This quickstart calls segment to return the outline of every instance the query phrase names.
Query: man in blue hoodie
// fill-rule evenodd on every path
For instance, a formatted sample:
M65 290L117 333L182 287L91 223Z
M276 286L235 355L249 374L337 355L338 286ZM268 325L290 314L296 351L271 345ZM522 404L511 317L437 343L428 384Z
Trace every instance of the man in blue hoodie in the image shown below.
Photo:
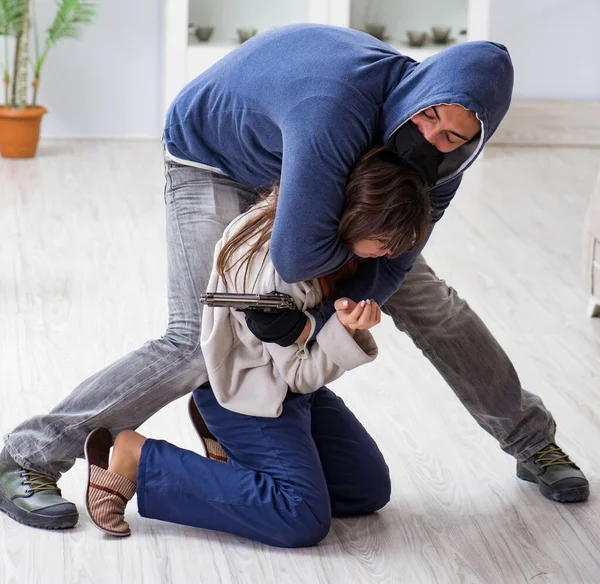
M56 482L81 454L91 428L108 427L114 436L124 429L135 429L166 404L208 381L200 347L201 306L198 295L206 291L215 246L225 227L260 190L281 181L277 214L271 243L272 261L284 281L295 282L329 274L354 257L341 244L336 231L343 207L345 178L359 156L375 144L389 144L430 182L434 224L440 219L459 186L464 172L470 166L498 126L510 104L514 74L507 50L496 43L474 42L452 47L421 63L399 54L384 43L357 31L317 25L294 25L267 32L243 44L184 88L168 112L164 134L170 317L167 333L88 379L47 415L34 417L12 430L0 457L0 508L19 521L36 527L63 528L74 526L78 517L76 506L62 498ZM578 501L588 498L589 486L582 472L554 442L555 423L540 398L522 389L513 365L475 313L435 274L417 252L389 260L382 245L368 251L354 279L346 283L341 295L356 299L374 298L433 363L480 425L498 440L502 448L516 458L519 478L538 483L542 494L556 501ZM272 325L279 329L279 344L290 344L309 328L314 336L334 311L333 305L306 315L295 310Z

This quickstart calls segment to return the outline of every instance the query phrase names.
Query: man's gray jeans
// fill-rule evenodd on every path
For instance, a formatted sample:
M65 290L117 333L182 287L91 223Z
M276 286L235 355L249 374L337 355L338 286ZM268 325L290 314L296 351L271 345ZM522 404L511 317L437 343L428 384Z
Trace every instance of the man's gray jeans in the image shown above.
M255 199L256 192L218 173L165 161L165 192L168 254L169 324L163 337L153 340L87 379L48 414L33 417L18 426L6 438L6 449L21 466L58 477L73 465L76 458L82 456L85 439L93 428L107 427L115 435L125 429L135 429L168 403L192 391L208 379L200 346L202 306L198 298L206 289L213 262L213 250L225 227ZM408 334L434 365L478 423L498 440L503 449L521 461L554 439L555 423L539 397L523 390L510 360L478 317L453 289L437 278L421 256L404 283L382 309L393 318L397 328Z

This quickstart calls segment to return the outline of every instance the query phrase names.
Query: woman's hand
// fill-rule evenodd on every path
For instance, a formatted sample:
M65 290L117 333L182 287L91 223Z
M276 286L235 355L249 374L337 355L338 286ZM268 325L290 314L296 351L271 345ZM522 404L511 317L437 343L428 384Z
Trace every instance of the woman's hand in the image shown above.
M378 324L381 320L381 310L378 305L374 300L366 300L356 303L348 298L340 298L334 304L337 316L341 323L353 337L356 330L366 330Z

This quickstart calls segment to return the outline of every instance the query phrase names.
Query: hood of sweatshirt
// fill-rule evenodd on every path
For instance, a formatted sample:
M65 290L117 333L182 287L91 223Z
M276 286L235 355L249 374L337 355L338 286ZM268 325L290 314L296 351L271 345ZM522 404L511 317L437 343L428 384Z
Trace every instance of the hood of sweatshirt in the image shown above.
M509 108L513 86L513 68L507 48L497 43L482 41L476 41L460 44L449 48L419 63L413 61L407 65L401 80L385 99L380 120L380 130L385 143L389 142L397 130L419 112L436 105L456 104L475 112L481 124L481 131L470 141L451 153L446 153L439 169L438 185L448 181L460 174L470 166L494 133Z

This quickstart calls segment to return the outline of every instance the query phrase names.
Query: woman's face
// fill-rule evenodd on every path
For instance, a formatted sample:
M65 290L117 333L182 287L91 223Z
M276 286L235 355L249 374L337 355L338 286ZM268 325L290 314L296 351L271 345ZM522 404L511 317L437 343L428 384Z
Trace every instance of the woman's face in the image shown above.
M389 252L389 250L385 248L384 242L376 239L363 239L351 245L351 251L360 258L376 258L386 256Z

